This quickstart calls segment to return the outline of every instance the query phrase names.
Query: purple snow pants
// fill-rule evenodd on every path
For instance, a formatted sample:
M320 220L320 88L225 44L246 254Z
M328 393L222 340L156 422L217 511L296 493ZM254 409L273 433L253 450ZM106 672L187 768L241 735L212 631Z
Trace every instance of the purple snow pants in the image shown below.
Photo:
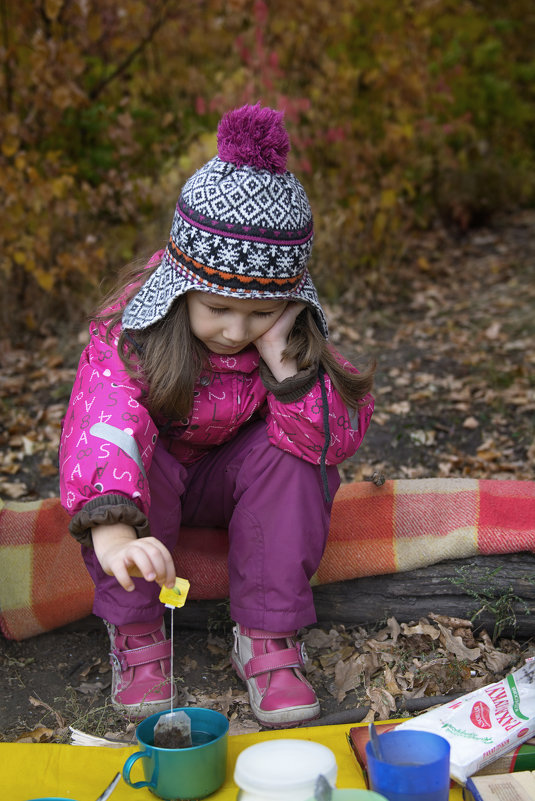
M319 466L313 465L281 450L269 443L264 421L247 425L230 442L216 448L192 466L185 468L161 445L157 446L149 473L151 496L150 525L152 535L160 539L171 552L177 543L181 523L189 527L227 527L229 536L228 570L229 574L230 613L233 620L246 626L273 631L293 630L317 621L309 581L319 565L326 543L332 505L325 501ZM162 614L163 607L158 599L160 588L156 583L135 578L135 591L126 592L114 578L103 573L92 548L83 547L83 556L95 585L94 613L115 625L153 620ZM340 483L337 467L327 467L330 496L334 497Z

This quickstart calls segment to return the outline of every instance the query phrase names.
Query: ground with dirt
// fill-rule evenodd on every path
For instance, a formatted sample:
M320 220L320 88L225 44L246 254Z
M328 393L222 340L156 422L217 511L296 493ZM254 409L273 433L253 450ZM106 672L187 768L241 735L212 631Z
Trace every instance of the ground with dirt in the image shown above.
M343 480L364 480L379 472L389 479L441 476L533 480L535 387L533 338L535 333L535 213L526 211L493 222L493 226L461 236L445 231L429 232L412 241L395 277L383 275L349 290L341 305L327 307L333 343L353 361L372 356L377 360L375 420L358 454L342 466ZM465 621L441 617L439 609L430 609L428 618L420 621L378 621L377 628L331 626L311 629L304 635L310 659L308 671L322 703L322 715L385 718L415 710L431 697L464 692L503 675L533 653L532 641L503 640L493 643L488 635ZM107 656L107 636L100 621L93 617L20 643L0 639L0 740L66 741L70 726L94 734L130 737L132 731L113 713L107 701L111 677ZM52 324L32 346L0 340L0 409L0 498L25 500L58 495L56 454L60 425L72 383L77 355L83 346L85 331ZM220 619L211 621L210 631L175 631L176 674L181 703L214 706L229 715L233 732L256 729L242 684L233 674L228 659L232 636L224 604Z

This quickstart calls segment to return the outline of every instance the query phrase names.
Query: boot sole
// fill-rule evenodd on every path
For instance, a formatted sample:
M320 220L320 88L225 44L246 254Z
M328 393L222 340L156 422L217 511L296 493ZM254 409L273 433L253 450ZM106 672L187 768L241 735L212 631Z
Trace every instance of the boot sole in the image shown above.
M174 698L160 701L147 701L134 704L123 704L112 699L111 703L115 710L131 721L142 720L154 714L167 711L178 706L178 693L175 692Z

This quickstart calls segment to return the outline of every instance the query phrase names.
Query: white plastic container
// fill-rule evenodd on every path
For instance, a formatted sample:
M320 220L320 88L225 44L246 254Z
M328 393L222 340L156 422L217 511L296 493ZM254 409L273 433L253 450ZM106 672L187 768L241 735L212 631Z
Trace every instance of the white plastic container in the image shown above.
M239 754L235 767L234 780L240 789L237 797L238 801L306 801L314 796L315 784L319 775L323 775L334 789L337 775L337 766L334 754L329 748L318 743L300 739L275 739L256 744L247 748Z

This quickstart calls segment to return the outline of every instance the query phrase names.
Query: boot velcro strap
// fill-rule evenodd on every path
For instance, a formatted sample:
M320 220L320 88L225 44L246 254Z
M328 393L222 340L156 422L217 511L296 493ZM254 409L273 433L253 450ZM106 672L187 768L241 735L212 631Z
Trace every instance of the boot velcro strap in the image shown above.
M244 667L245 677L249 679L261 674L284 668L300 668L304 663L300 647L296 645L286 649L264 654L251 658Z
M264 640L267 639L277 639L294 638L296 635L296 630L278 632L274 632L240 626L238 632L252 639Z
M111 653L112 658L116 659L120 666L122 671L141 665L164 659L170 659L171 655L171 641L168 639L163 641L133 649L123 650L114 649Z

